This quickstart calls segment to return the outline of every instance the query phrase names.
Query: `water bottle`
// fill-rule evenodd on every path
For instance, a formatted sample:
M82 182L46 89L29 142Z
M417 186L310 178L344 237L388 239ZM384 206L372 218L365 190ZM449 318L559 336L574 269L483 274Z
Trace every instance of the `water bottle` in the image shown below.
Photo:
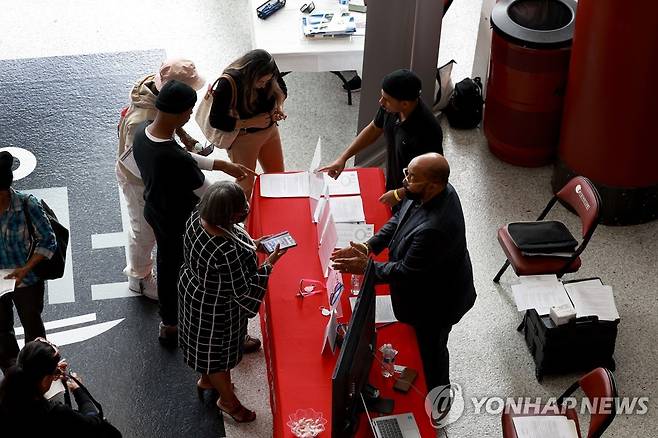
M352 296L353 295L358 295L360 291L361 285L361 275L356 274L352 274L351 277L350 288Z
M395 371L395 358L398 352L392 347L392 344L383 344L380 350L382 354L382 377L389 378L393 376Z

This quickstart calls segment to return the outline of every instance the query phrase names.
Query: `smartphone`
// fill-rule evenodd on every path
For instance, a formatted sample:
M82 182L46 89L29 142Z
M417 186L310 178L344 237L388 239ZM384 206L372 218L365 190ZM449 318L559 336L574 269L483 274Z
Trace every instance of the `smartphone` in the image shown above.
M410 389L411 385L417 376L417 371L407 366L402 373L399 379L394 383L393 389L397 391L406 393Z
M296 246L296 242L293 238L288 231L284 231L269 237L260 241L262 246L267 253L272 253L275 249L278 244L280 249L284 249Z

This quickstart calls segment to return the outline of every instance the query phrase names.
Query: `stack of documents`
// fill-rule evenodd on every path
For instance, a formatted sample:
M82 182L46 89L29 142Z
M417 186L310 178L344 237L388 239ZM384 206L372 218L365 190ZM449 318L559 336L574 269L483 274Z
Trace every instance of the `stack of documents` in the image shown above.
M558 281L557 276L553 275L521 276L519 279L521 283L511 286L514 298L519 311L524 311L530 309L535 309L539 315L545 315L549 314L551 306L557 306L565 304L572 304L561 282Z
M346 36L353 35L356 31L356 20L348 13L320 12L315 12L302 17L302 28L303 32L306 37L323 37Z
M599 320L614 321L620 318L614 299L613 291L611 286L603 285L599 279L565 284L564 286L576 310L577 317L596 315Z
M518 438L578 438L575 422L564 416L554 415L556 416L525 416L513 417L513 421L516 432Z
M0 297L6 294L14 291L15 285L15 279L5 279L5 276L9 275L14 269L7 269L5 270L0 270Z
M614 299L612 287L604 285L599 279L574 282L563 284L557 279L556 275L540 275L536 276L519 276L520 284L512 285L513 296L519 311L524 311L530 309L535 309L539 315L548 315L551 307L566 304L575 307L577 317L591 316L596 315L599 320L614 321L620 318Z
M393 309L390 295L377 295L376 298L376 306L375 323L388 323L397 322ZM358 297L350 297L349 299L351 308L354 309Z

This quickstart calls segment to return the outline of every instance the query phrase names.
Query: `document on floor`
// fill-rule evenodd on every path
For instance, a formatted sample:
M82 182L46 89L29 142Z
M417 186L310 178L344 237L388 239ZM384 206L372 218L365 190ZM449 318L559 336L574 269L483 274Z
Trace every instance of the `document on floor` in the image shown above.
M530 309L535 309L539 315L545 315L549 314L551 306L559 306L565 304L572 305L563 285L557 279L556 275L542 275L540 276L525 276L519 277L520 283L511 286L514 298L518 311L524 311Z
M343 248L349 246L350 242L364 242L374 235L374 225L372 224L337 223L336 226L337 234L338 238L336 244L336 248Z
M376 300L375 323L386 323L397 322L396 318L393 311L391 297L390 295L377 295ZM351 297L349 298L351 309L353 310L356 304L357 297Z
M342 196L340 197L330 198L330 202L331 212L335 222L337 223L354 222L365 222L365 216L362 199L360 196Z
M578 438L575 422L563 416L557 415L551 416L524 416L514 417L513 421L516 432L518 438Z
M599 280L589 280L591 281L569 283L564 286L576 310L577 317L581 317L595 315L601 320L610 321L614 321L620 318L615 302L612 286L603 285Z
M15 279L6 279L4 278L14 270L11 269L0 270L0 297L6 294L14 291L15 285Z

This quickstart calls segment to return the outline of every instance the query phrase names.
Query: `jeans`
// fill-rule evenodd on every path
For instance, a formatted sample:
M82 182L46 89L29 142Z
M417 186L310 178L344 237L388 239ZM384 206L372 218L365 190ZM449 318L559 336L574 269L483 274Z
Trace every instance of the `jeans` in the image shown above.
M24 329L26 343L31 341L38 337L46 337L45 329L41 316L44 305L44 294L45 290L43 280L33 285L18 288L13 292L6 294L0 298L0 368L7 369L15 363L19 350L14 330L14 316L13 309L15 305L19 317Z

